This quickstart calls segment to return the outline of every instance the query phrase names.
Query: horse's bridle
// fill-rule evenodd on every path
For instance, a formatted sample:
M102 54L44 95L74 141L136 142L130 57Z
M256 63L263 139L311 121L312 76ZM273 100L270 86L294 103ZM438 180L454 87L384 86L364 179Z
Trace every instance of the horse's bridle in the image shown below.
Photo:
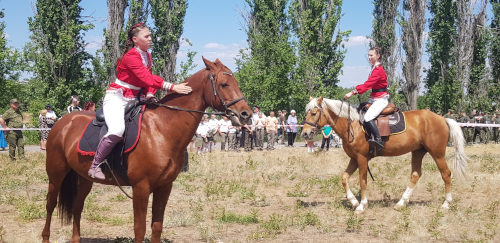
M210 73L209 76L210 82L213 89L214 96L218 97L219 100L222 104L224 108L224 112L208 112L196 110L189 109L176 106L167 105L156 102L147 102L147 103L163 107L170 109L181 111L192 112L204 114L213 115L212 114L225 116L229 117L234 116L233 112L228 108L233 105L242 100L246 100L246 98L245 97L241 97L226 103L220 94L216 87L214 78L214 74ZM228 75L232 76L233 74L228 72L224 72L222 73ZM210 99L211 107L214 107L213 103L214 103L212 99Z
M224 111L223 111L226 116L230 116L232 115L232 111L228 108L231 106L242 100L246 100L246 98L245 97L241 97L233 100L228 103L226 103L220 94L216 87L214 78L215 74L214 76L211 72L209 75L209 77L213 90L214 96L217 96L222 104L224 108ZM233 74L228 72L223 72L223 74L233 76ZM210 99L211 101L211 106L214 107L213 104L212 99Z
M320 129L319 125L318 125L321 119L322 113L322 108L320 107L316 104L315 107L319 109L319 116L315 123L307 122L309 121L304 121L304 123L312 126L317 129Z

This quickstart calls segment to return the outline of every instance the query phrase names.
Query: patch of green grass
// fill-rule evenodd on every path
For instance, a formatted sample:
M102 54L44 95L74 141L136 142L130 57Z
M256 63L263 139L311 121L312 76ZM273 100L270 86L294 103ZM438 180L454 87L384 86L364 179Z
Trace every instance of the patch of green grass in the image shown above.
M436 239L440 237L441 236L441 232L438 229L441 223L440 224L441 217L442 219L444 215L438 208L435 213L431 220L427 225L427 229L431 236Z
M12 197L10 201L10 205L11 203L16 209L18 213L18 215L23 221L30 222L36 219L44 218L46 215L44 204L41 202L33 202L23 197Z
M256 210L252 210L250 214L251 215L241 215L230 212L226 212L224 208L221 212L217 213L216 218L217 221L223 223L228 223L249 224L259 223L258 217L258 214Z
M361 228L362 223L366 220L365 219L363 216L360 216L353 213L355 212L350 212L349 215L348 219L346 221L346 230L349 232L356 232L360 230Z
M118 193L116 196L111 198L110 200L114 202L120 202L125 201L129 198L127 196L122 193Z
M263 238L271 237L275 237L278 234L283 233L286 229L286 221L285 219L282 215L274 213L269 217L269 220L262 221L260 225L260 227L264 230L264 234L261 236L268 236Z
M480 157L480 171L483 172L490 174L493 174L498 172L499 170L500 172L500 159L494 156L489 153L486 153Z
M292 224L295 225L299 226L302 230L304 230L306 226L317 226L321 225L319 218L316 214L311 211L309 211L302 213L298 212L294 215L292 217Z

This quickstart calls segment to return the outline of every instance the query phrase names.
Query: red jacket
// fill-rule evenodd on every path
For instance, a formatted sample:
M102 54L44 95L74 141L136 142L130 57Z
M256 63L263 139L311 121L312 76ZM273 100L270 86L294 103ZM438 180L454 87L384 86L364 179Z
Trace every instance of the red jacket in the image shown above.
M152 59L151 54L147 51L148 63L148 68L143 64L141 55L136 48L131 48L118 62L116 72L117 79L121 80L121 81L138 88L143 88L146 93L145 95L151 96L155 94L157 89L162 89L164 85L164 80L159 76L152 74ZM109 85L108 90L114 90L121 89L125 98L135 98L140 90L122 86L114 82ZM173 84L168 83L170 91L173 87Z
M381 65L379 65L374 68L369 77L367 81L366 81L362 84L356 86L356 90L358 94L362 94L367 91L371 89L378 89L387 88L388 84L387 83L387 76L384 69ZM388 94L388 91L385 91L381 92L371 92L370 97L371 98L378 98L384 96Z

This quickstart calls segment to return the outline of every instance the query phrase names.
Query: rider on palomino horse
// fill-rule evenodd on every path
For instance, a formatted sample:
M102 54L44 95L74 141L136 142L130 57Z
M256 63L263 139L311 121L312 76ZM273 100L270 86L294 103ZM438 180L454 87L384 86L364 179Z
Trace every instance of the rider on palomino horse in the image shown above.
M378 151L382 151L384 147L384 143L381 138L379 131L375 122L375 119L388 104L389 98L390 96L387 89L387 76L384 69L379 61L381 54L381 49L378 47L374 47L369 50L368 55L370 63L373 65L371 72L367 81L360 85L357 85L355 89L345 95L344 98L348 99L355 94L362 94L371 88L371 91L369 103L372 104L364 116L364 126L369 135L373 133L374 140L370 140L369 142L374 144L377 150Z
M151 45L151 34L149 28L142 22L131 27L128 31L128 38L124 54L118 62L116 70L117 76L116 81L110 85L106 92L103 103L103 110L108 131L99 142L94 159L88 173L89 177L104 180L105 176L99 166L112 150L115 145L121 141L125 130L124 112L127 105L135 100L141 89L146 90L146 96L141 98L153 99L157 89L162 89L168 92L174 92L182 94L187 94L191 92L191 87L181 84L175 85L165 81L159 76L152 74L152 59L151 55L148 51Z

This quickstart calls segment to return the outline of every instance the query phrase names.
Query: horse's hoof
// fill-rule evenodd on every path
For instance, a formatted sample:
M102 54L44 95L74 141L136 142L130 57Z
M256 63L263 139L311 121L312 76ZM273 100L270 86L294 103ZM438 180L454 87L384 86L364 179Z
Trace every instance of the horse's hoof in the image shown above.
M360 215L364 213L364 209L357 209L353 212L355 213L353 214Z
M403 205L402 205L398 203L399 204L397 204L393 207L396 211L400 211L405 207L407 206Z
M358 201L354 202L350 202L352 203L352 209L358 209L356 208L360 205Z

